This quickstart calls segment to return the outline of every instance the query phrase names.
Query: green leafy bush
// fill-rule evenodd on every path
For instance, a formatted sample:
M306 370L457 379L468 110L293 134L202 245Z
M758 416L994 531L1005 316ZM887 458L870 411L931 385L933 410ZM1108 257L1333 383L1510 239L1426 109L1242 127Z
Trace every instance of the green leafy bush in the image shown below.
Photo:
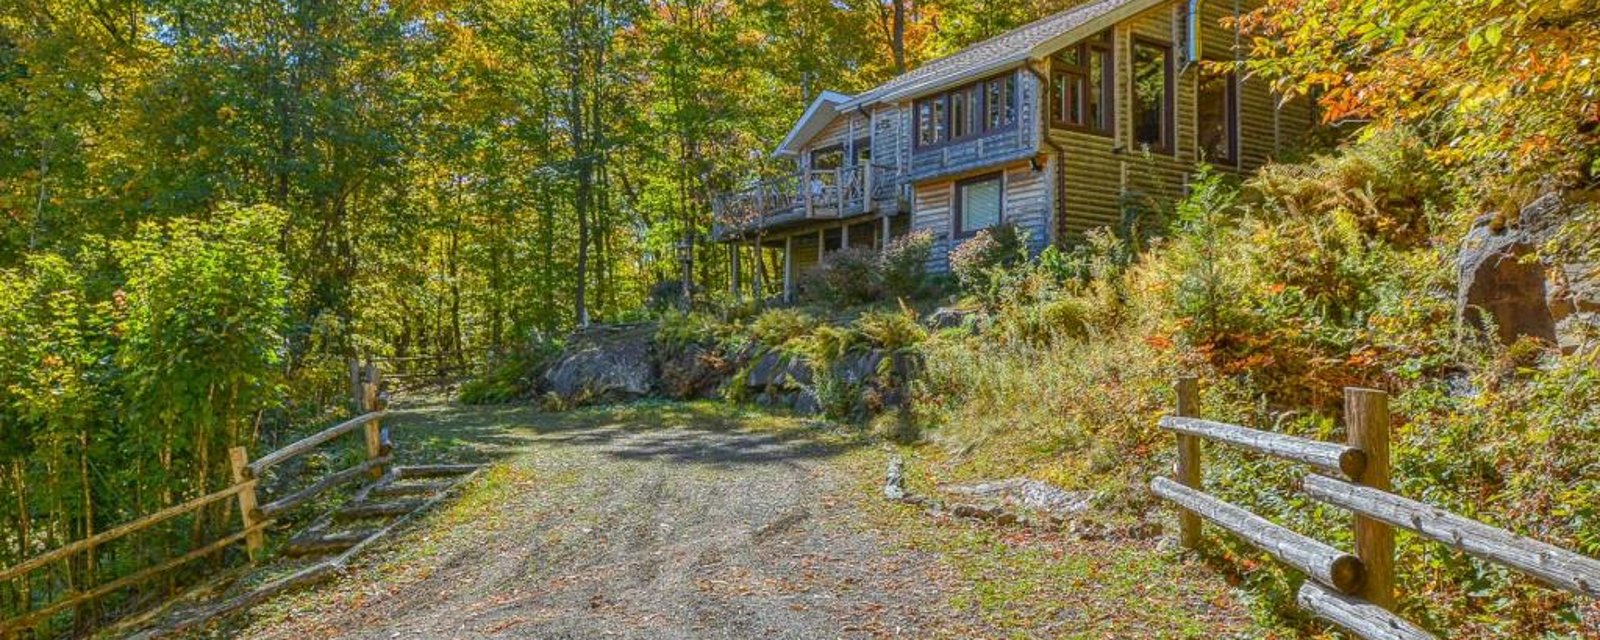
M1423 246L1431 233L1430 215L1449 198L1442 176L1446 173L1429 157L1426 145L1408 129L1391 129L1378 132L1370 138L1300 164L1276 164L1264 166L1250 185L1260 194L1266 213L1290 216L1316 216L1339 212L1351 216L1365 235L1404 247Z
M933 250L933 234L926 230L917 230L894 239L884 248L880 260L884 290L889 296L904 298L915 298L923 292L927 284L926 268Z
M819 326L820 322L817 318L802 310L789 308L769 309L757 317L750 327L749 333L755 342L770 348L780 348L809 334Z
M901 352L915 347L927 339L928 335L927 331L920 323L915 313L903 307L900 311L874 311L863 314L854 323L855 328L870 346L892 353Z
M972 237L963 242L950 252L950 268L957 280L965 290L983 295L992 295L998 280L1003 277L1003 269L1027 260L1026 234L1014 225L1007 223L980 230Z
M875 250L865 247L851 247L829 253L804 275L800 288L802 299L838 307L861 304L881 299L884 289L878 254Z
M538 380L552 360L559 355L561 348L559 342L537 335L527 341L523 347L492 360L484 365L474 377L460 387L457 396L461 403L471 405L499 404L532 398L538 386Z

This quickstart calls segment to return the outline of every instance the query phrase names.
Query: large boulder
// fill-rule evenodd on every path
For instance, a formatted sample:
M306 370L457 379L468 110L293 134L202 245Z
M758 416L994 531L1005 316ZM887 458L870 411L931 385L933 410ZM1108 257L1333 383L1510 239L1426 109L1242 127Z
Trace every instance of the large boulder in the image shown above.
M569 338L565 350L545 375L547 389L571 405L636 399L648 395L656 385L656 372L653 360L654 324L597 325L575 331Z
M1526 335L1552 344L1556 343L1555 320L1548 305L1546 291L1545 266L1533 257L1538 247L1538 241L1526 227L1497 228L1487 216L1477 221L1463 242L1458 260L1459 274L1457 313L1459 321L1481 328L1494 323L1499 341L1508 344Z

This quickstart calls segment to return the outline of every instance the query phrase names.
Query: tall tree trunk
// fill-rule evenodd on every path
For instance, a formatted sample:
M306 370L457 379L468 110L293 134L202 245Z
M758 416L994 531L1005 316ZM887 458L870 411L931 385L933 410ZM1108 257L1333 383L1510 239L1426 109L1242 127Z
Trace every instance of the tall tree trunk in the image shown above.
M451 348L457 365L464 365L461 310L461 298L459 256L459 245L462 222L462 213L461 192L463 187L458 181L456 193L456 205L449 237L447 261L450 283Z
M893 16L891 46L897 74L903 74L907 71L905 49L906 9L906 0L890 0L893 4Z

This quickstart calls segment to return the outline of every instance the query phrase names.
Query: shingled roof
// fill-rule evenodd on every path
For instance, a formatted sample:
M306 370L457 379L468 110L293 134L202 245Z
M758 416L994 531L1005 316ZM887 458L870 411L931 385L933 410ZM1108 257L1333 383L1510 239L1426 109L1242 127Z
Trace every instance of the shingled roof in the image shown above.
M1118 21L1166 0L1092 0L1083 4L1023 26L921 66L859 95L850 102L840 106L842 110L883 102L892 102L936 91L1022 64L1108 27Z

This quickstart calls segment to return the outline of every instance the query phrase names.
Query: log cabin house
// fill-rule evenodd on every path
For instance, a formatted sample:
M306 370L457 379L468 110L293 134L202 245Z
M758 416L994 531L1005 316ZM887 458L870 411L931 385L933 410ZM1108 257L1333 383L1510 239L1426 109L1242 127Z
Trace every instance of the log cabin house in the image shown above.
M800 277L829 253L853 246L884 247L894 236L925 229L935 238L929 272L945 272L950 250L985 227L1008 222L1027 232L1032 253L1053 243L1069 245L1093 227L1120 225L1126 203L1141 199L1177 200L1201 161L1228 172L1248 172L1300 142L1316 120L1308 100L1281 101L1264 81L1245 78L1238 66L1244 51L1241 36L1224 21L1253 7L1253 0L1092 0L928 63L856 96L825 92L814 100L773 154L794 161L795 172L714 198L717 237L732 246L732 290L793 298ZM1233 62L1232 69L1196 64L1198 60Z

